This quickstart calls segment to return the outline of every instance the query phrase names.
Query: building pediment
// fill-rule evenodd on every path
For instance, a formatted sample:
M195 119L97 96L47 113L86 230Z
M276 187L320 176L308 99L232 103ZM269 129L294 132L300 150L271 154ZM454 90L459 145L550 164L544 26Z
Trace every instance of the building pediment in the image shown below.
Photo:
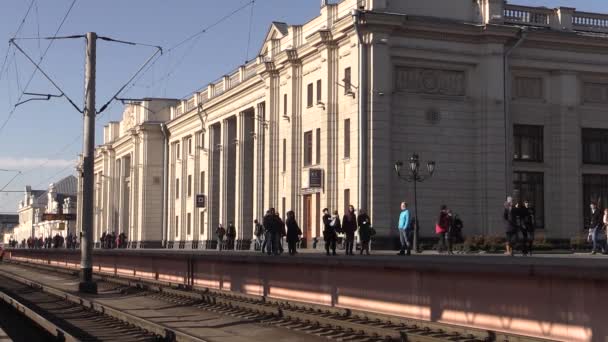
M261 56L268 56L271 51L272 51L273 47L273 42L278 40L288 35L289 32L287 23L277 22L273 22L270 26L258 55Z

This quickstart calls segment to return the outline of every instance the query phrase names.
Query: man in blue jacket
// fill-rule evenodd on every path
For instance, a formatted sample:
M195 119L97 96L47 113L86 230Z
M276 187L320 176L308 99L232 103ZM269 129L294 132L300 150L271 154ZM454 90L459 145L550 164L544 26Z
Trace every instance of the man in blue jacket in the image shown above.
M410 226L410 222L411 218L408 208L408 204L405 202L401 202L401 211L399 217L398 228L400 239L401 249L398 255L411 255L411 242L412 230ZM407 249L407 254L405 253Z

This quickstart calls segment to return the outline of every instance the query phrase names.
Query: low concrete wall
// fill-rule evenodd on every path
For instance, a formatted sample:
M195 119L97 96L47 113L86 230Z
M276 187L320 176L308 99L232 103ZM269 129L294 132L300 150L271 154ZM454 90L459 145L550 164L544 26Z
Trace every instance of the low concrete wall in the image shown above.
M207 252L196 254L172 251L145 251L113 250L94 252L94 271L112 274L120 274L255 295L361 310L444 323L461 325L563 341L608 341L608 327L605 323L605 309L608 302L608 262L600 259L551 258L465 257L418 256L408 258L389 257L359 258L329 258L313 255L274 258L247 253L222 254ZM79 268L80 253L61 250L10 250L7 254L10 259L49 264L62 267Z

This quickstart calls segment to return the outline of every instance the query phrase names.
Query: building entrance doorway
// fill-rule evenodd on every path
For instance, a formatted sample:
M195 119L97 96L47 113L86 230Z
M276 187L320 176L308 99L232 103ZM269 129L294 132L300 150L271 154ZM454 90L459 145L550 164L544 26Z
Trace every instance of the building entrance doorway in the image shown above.
M303 240L300 246L306 248L310 242L312 235L312 195L303 195L303 220L302 224Z

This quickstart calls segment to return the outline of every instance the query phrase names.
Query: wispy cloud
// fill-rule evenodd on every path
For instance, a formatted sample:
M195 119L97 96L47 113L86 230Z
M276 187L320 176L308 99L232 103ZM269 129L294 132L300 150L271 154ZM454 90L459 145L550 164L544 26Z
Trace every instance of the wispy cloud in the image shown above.
M34 158L6 158L0 157L0 168L9 169L13 169L25 171L26 169L30 169L39 167L48 168L61 168L71 166L76 166L78 160L74 159L70 160L62 159Z

